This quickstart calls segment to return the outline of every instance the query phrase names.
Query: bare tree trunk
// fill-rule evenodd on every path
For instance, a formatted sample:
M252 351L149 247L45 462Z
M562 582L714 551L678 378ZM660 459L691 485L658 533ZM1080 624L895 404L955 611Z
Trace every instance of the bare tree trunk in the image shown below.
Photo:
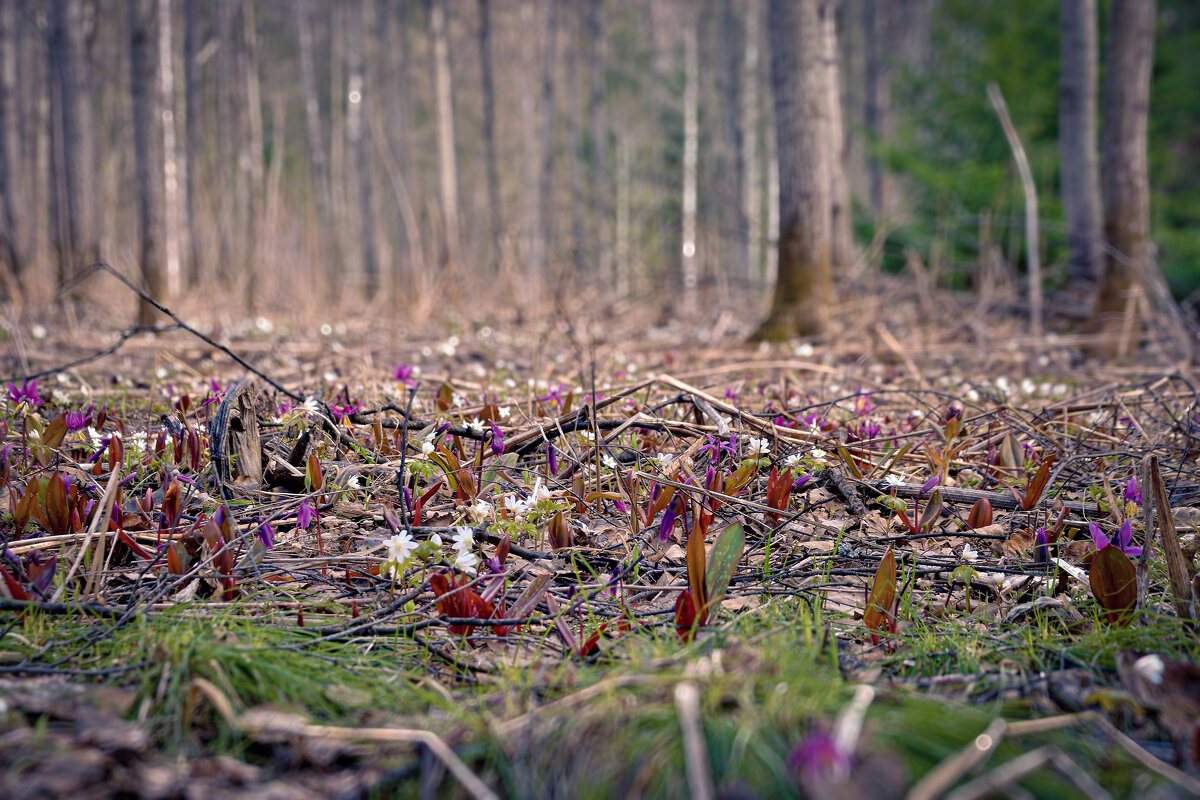
M184 0L184 51L185 133L184 178L186 187L183 217L180 228L186 232L187 242L187 264L185 270L187 286L193 288L199 285L203 266L195 224L197 186L199 178L198 161L199 129L198 109L199 79L197 73L199 66L197 62L200 48L198 0Z
M883 35L886 0L862 0L865 61L866 107L864 115L868 138L867 147L867 160L870 208L877 226L887 214L887 194L886 175L876 151L879 144L885 137L885 119L889 112L890 100L887 72L882 54L886 44Z
M247 309L254 310L258 304L257 279L262 260L261 242L264 225L263 214L265 194L264 157L264 132L259 72L257 33L253 2L242 2L243 24L239 50L241 70L245 93L244 109L247 134L242 140L242 148L239 155L239 166L246 174L242 182L245 201L244 240L243 246L245 278L244 295Z
M435 81L438 116L438 148L441 184L445 269L449 278L459 269L459 248L458 187L450 58L445 19L445 0L433 0L430 19L434 54Z
M586 21L586 35L588 44L589 100L589 122L591 141L590 155L591 213L591 233L593 241L590 251L597 275L609 275L611 270L611 253L607 234L610 209L611 183L606 167L607 149L607 130L604 113L605 89L605 73L604 42L601 15L603 0L589 0Z
M699 271L698 249L696 235L698 157L699 143L699 73L696 19L690 14L684 23L684 57L685 82L683 102L683 121L684 125L682 195L682 226L681 245L683 288L683 311L686 316L697 312L697 298Z
M215 68L218 84L216 88L216 162L211 170L216 183L213 190L220 199L216 204L217 254L216 278L225 285L237 274L233 262L235 255L233 244L233 231L239 173L236 142L238 113L236 64L233 26L237 0L230 0L213 5L215 35L220 56L216 60Z
M829 140L829 112L825 89L827 83L822 63L822 40L818 0L770 0L771 80L775 104L780 190L780 233L778 277L770 313L753 338L780 340L825 330L832 297L830 253L830 193L829 162L833 152Z
M618 297L625 297L629 294L631 266L630 261L631 189L631 164L629 136L628 132L623 132L618 135L618 148L614 268L615 276L615 290Z
M17 73L16 0L0 0L0 264L3 268L3 293L10 298L18 291L27 256L26 243L27 238L25 206L21 199L23 195L20 118L16 91Z
M1133 284L1143 286L1152 264L1152 244L1150 238L1148 145L1148 121L1155 28L1155 0L1114 0L1111 10L1105 72L1102 141L1105 234L1111 249L1099 298L1098 313L1118 311L1124 307L1126 294Z
M839 0L825 0L821 6L822 44L830 127L829 140L832 150L829 163L831 199L831 264L835 273L849 267L853 261L849 188L845 172L845 138L842 118L841 83L839 76L839 53L836 19Z
M542 125L540 133L540 162L537 221L537 238L534 255L534 271L540 277L545 278L547 266L553 256L553 229L551 192L553 181L554 65L556 46L557 21L556 16L557 0L546 0L546 20L545 39L543 43L541 80L542 88Z
M307 141L313 193L317 211L318 230L314 232L316 244L316 260L325 271L334 303L339 296L342 279L336 245L331 246L329 235L334 225L330 195L330 185L315 72L315 61L310 17L312 0L301 0L296 10L296 16L299 46L301 89L305 104Z
M159 36L159 63L158 67L162 124L164 192L163 199L165 257L166 261L166 284L169 295L175 296L182 288L180 263L179 228L178 158L176 143L175 101L172 29L172 0L158 0Z
M743 68L743 83L745 87L743 94L742 123L744 152L742 158L746 176L743 199L747 225L746 236L746 278L753 280L762 276L761 248L762 234L762 165L758 153L760 118L759 109L760 51L762 8L761 0L749 0L745 13L745 48Z
M379 288L378 262L375 243L372 204L372 186L368 154L367 134L364 117L367 94L363 52L366 38L364 15L365 0L354 0L350 8L346 55L348 76L347 99L347 140L355 159L355 215L358 219L361 244L361 270L364 280L364 293L368 300L374 298Z
M1072 305L1079 305L1089 317L1094 308L1104 266L1099 166L1097 147L1098 21L1096 0L1061 0L1061 67L1059 91L1059 145L1062 179L1062 196L1067 221Z
M52 0L50 15L49 68L53 76L52 113L54 128L52 151L56 227L52 230L52 240L58 264L58 279L65 282L81 268L99 260L99 236L96 221L95 196L95 141L82 0Z
M143 287L148 294L161 302L165 300L166 279L160 240L163 226L162 213L163 162L159 157L158 116L154 87L158 67L154 26L157 0L128 0L127 9L129 30L134 144L139 190L139 261ZM153 324L156 312L144 299L139 305L138 323L142 325Z
M743 45L743 33L738 17L736 0L724 0L722 9L723 45L725 59L724 94L723 110L726 132L732 152L733 163L732 190L735 201L731 203L736 249L734 265L738 275L748 276L750 271L749 252L749 228L745 203L746 189L746 157L743 126L745 120L742 100L743 64L746 49Z
M572 228L571 255L575 274L585 278L587 266L585 255L584 221L585 207L582 163L581 104L582 93L577 80L577 50L575 38L576 26L572 23L574 18L567 18L566 79L568 99L568 136L571 195Z
M479 22L478 36L479 40L482 105L482 130L485 152L485 163L491 232L490 253L488 260L489 272L494 275L498 273L503 244L503 224L500 200L495 134L495 97L493 74L489 0L478 0Z

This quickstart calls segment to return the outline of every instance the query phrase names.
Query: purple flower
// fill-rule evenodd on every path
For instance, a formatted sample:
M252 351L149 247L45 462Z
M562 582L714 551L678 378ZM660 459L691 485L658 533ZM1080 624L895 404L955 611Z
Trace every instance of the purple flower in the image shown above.
M42 402L37 390L37 380L29 381L23 380L19 388L12 382L7 383L8 391L8 399L15 405L25 401L30 407L38 407Z
M792 485L792 491L797 491L813 479L811 475L802 475L794 481Z
M1131 476L1126 483L1124 491L1124 499L1138 504L1143 503L1143 494L1138 485L1138 481L1136 476Z
M606 591L608 595L614 599L618 597L621 584L621 566L619 563L614 566L606 583Z
M665 510L659 527L659 542L666 542L675 524L677 514L676 509L676 502L672 501Z
M940 481L940 476L934 476L925 482L922 486L917 498L919 500L932 490L933 488L937 486Z
M839 778L848 775L850 770L850 756L839 749L833 737L828 732L818 731L811 734L789 751L786 763L793 772L801 773L806 783Z
M273 528L267 520L260 517L256 519L259 524L258 531L259 539L266 549L273 549L274 543L275 533Z
M1111 545L1116 547L1130 557L1140 556L1143 551L1143 547L1130 545L1132 534L1130 521L1126 520L1119 528L1115 537L1110 540L1096 523L1089 523L1089 531L1098 550Z
M496 424L494 420L489 420L492 435L491 440L491 448L494 455L502 455L505 451L504 437L500 429Z
M81 430L89 425L92 419L92 413L95 407L94 402L87 410L71 411L66 412L65 419L69 432L75 432Z
M402 362L399 362L394 372L394 378L402 382L409 387L415 386L416 382L414 379L415 367L412 365L408 365Z
M303 530L307 530L312 523L314 516L314 511L307 499L302 502L297 511L296 516L296 528Z
M342 405L331 405L330 408L332 414L339 423L346 418L351 416L361 410L362 406L361 402L355 402Z
M1036 532L1035 543L1035 552L1037 553L1038 563L1050 563L1050 549L1048 536L1044 527L1039 525Z
M731 432L728 442L722 442L711 435L706 435L707 443L698 450L702 454L707 454L713 464L717 464L723 454L728 454L730 458L734 458L736 451L736 435Z
M547 461L549 470L551 476L556 476L558 467L556 449L552 443L547 443Z

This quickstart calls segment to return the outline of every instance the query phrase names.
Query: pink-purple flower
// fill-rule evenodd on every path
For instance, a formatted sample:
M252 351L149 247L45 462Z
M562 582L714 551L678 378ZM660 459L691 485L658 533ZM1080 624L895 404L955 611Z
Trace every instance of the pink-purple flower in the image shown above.
M1130 523L1127 519L1117 531L1116 536L1111 539L1105 535L1099 526L1094 523L1089 523L1089 531L1098 550L1109 546L1113 546L1120 550L1128 556L1133 557L1140 556L1143 551L1143 547L1131 545L1132 532Z

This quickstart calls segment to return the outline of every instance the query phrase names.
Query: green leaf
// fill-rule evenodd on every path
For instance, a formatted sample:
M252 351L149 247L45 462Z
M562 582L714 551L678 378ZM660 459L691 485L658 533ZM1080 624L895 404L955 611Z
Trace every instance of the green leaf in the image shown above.
M706 578L706 591L709 607L719 604L734 574L741 559L745 544L745 535L741 523L734 523L723 530L718 536L709 555Z

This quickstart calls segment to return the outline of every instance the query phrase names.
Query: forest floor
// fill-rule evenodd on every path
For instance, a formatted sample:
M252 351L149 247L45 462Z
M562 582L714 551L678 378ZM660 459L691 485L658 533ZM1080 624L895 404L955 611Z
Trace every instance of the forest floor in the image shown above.
M262 318L124 337L120 331L9 326L6 373L40 377L11 385L1 413L0 504L0 794L9 797L357 797L385 795L555 797L1185 797L1200 796L1200 653L1194 587L1200 518L1200 395L1170 340L1130 325L1110 340L1064 334L1034 339L1009 305L877 279L873 293L844 291L835 332L819 340L759 346L738 344L751 325L729 310L702 326L658 325L619 305L590 320L580 308L524 322L449 319L410 330L374 315L304 331Z

